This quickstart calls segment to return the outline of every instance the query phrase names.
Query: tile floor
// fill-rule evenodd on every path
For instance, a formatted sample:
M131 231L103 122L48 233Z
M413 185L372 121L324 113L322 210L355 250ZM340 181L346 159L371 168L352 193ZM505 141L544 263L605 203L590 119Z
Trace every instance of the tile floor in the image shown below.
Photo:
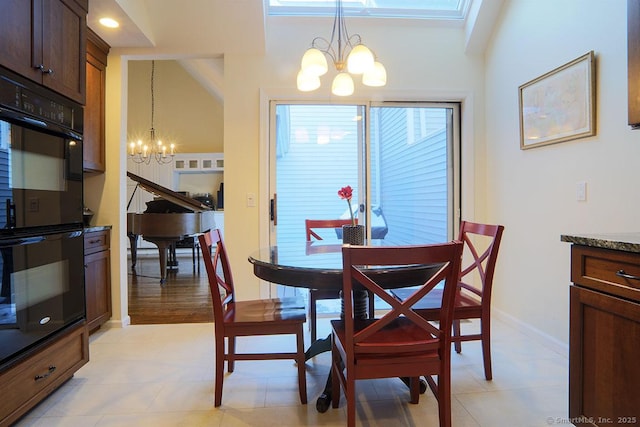
M237 361L235 372L225 378L222 407L213 408L213 327L211 323L162 325L136 325L125 328L100 330L90 337L90 361L69 381L18 422L17 426L110 426L225 426L343 426L346 421L345 400L341 400L340 408L318 413L315 408L316 399L323 389L329 367L329 353L322 354L307 362L308 405L301 405L298 400L296 370L290 361ZM462 354L452 353L453 426L476 427L539 427L567 423L568 382L567 357L531 340L504 323L495 321L493 327L493 381L484 381L480 348L477 342L464 343ZM408 390L398 379L358 381L358 426L438 426L437 402L429 390L422 396L418 405L408 404ZM293 339L256 337L238 341L243 350L293 344ZM328 332L328 319L321 319L320 332Z

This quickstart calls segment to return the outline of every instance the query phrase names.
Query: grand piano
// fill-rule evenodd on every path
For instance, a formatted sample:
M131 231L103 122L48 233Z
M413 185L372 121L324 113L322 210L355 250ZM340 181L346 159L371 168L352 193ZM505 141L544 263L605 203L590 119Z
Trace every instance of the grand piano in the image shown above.
M215 227L214 213L211 207L197 200L185 196L132 173L127 171L127 176L137 182L137 186L155 195L158 199L147 202L147 209L142 213L127 213L127 235L130 241L132 264L134 270L137 259L137 246L138 236L158 246L159 254L161 284L166 283L167 261L170 250L176 243L195 236Z

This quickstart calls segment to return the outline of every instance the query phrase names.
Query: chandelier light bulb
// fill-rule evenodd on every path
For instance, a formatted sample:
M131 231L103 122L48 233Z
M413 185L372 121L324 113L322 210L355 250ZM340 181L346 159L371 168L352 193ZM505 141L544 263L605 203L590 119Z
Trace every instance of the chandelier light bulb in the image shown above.
M327 73L328 67L327 60L323 52L316 48L309 48L305 53L301 61L301 70L305 73L309 75L318 77L323 75Z
M335 0L336 7L331 38L316 37L312 40L311 47L305 51L301 61L301 68L297 75L297 89L306 92L315 90L321 86L319 77L328 72L328 58L330 59L337 72L332 84L332 93L337 96L348 96L354 94L354 84L352 75L363 75L362 79L365 85L377 87L386 85L386 71L383 65L377 62L371 50L362 43L362 39L359 34L349 35L344 19L343 0Z
M386 70L384 66L380 62L376 61L371 69L367 71L363 74L362 81L364 85L374 87L378 87L385 86L387 78L386 74Z
M372 68L374 64L374 58L373 54L369 48L362 44L359 44L354 47L349 54L347 58L347 68L349 73L356 74L362 74Z
M346 72L341 72L336 75L333 81L332 86L332 93L337 96L349 96L353 94L354 90L354 83L351 75Z
M305 92L312 91L319 88L321 84L320 79L317 75L308 74L305 70L301 69L298 73L297 78L297 86L298 90Z

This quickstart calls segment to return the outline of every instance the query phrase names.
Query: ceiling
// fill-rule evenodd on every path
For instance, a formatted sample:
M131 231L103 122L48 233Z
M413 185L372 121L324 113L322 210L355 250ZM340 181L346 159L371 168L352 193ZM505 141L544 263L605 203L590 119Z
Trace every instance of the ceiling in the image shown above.
M228 53L265 54L265 27L267 20L264 0L89 0L88 26L114 49L132 59L175 59L199 82L213 95L223 101L223 54ZM467 37L467 51L483 50L503 0L472 0L465 26ZM120 27L116 29L108 29L99 24L98 19L107 15L119 21Z
M112 49L117 49L132 59L175 59L199 82L211 93L222 100L223 54L237 52L263 54L265 49L264 14L264 5L262 0L171 0L89 0L88 26L110 45ZM102 16L110 16L120 23L119 29L104 28L98 21ZM243 31L236 31L239 26Z

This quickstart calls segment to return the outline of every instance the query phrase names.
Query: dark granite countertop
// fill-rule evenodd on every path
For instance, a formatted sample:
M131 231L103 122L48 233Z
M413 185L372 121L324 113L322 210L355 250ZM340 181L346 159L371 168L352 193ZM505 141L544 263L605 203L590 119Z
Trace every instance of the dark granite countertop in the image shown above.
M640 253L640 232L633 233L610 233L596 234L574 235L561 235L561 241L588 246L632 252Z
M93 226L85 227L84 230L85 233L95 232L107 230L109 230L113 227L110 225L104 225L100 226Z

